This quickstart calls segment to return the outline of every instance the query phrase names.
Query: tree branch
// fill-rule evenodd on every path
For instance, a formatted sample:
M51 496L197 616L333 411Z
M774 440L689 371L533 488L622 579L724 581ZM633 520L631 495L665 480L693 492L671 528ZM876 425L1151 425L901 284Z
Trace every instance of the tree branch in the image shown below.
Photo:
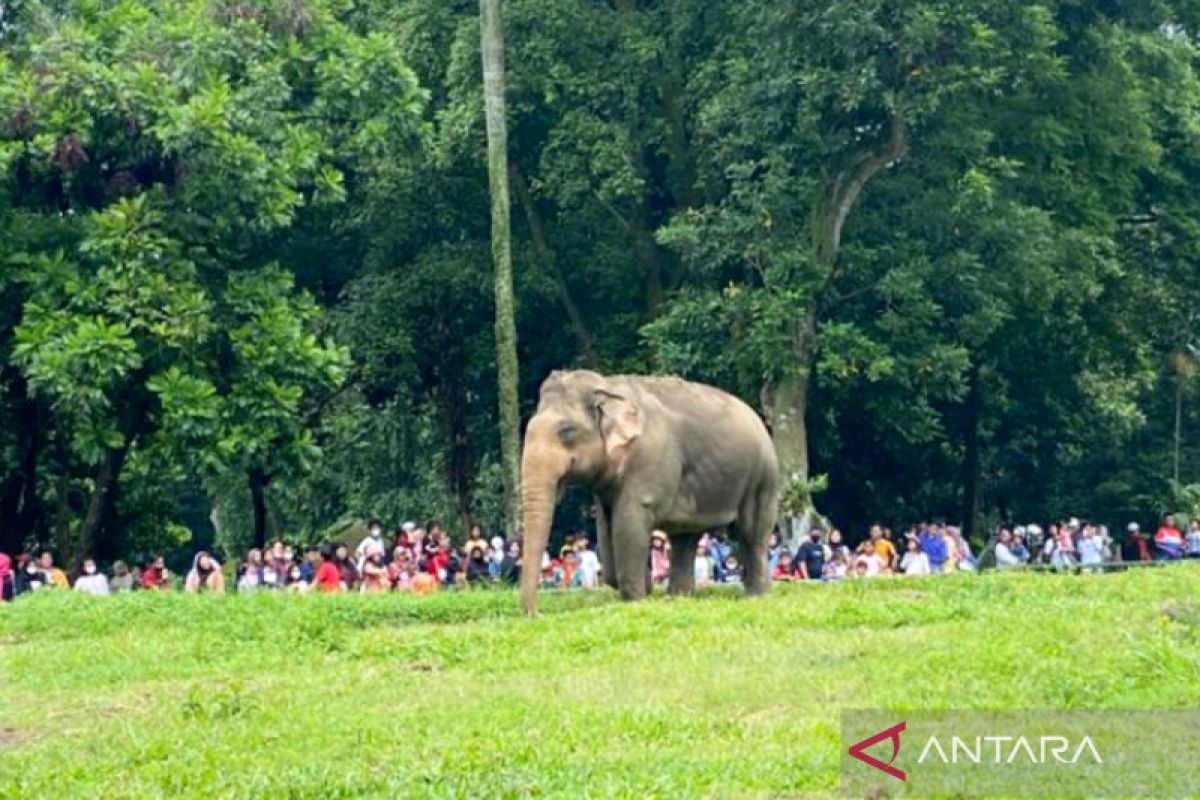
M908 132L903 106L898 100L893 109L889 140L879 148L859 155L848 168L839 173L829 190L825 236L826 256L831 265L840 245L840 240L844 223L866 184L881 171L905 155L908 145Z

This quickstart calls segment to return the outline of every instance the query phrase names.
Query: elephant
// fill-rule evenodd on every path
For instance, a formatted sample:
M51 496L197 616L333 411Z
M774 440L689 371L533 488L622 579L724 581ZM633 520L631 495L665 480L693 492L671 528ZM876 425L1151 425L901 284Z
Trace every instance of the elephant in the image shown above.
M525 531L520 589L520 604L527 615L536 615L536 594L559 488L565 484L588 486L594 494L600 554L605 581L626 600L643 599L649 592L648 556L652 531L663 530L671 540L669 593L686 595L694 589L694 558L702 532L727 525L744 549L744 584L747 594L761 594L770 587L766 550L776 517L779 468L773 442L759 415L743 401L715 387L664 376L604 376L592 371L554 371L541 386L538 406L526 429L522 459L522 514Z

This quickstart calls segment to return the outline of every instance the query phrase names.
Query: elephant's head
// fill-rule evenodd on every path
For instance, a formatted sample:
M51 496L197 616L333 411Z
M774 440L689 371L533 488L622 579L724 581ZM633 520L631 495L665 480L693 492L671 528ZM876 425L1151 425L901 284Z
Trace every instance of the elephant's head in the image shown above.
M522 513L525 530L520 594L522 606L527 614L534 614L536 591L541 573L541 558L548 541L559 486L565 483L581 484L599 488L620 479L631 451L642 432L642 414L630 390L593 372L580 371L567 373L555 372L543 383L538 407L526 430L522 466Z

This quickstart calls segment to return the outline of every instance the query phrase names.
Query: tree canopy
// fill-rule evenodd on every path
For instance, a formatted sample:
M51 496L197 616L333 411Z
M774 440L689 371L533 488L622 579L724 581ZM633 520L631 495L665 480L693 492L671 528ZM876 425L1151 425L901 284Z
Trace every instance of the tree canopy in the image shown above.
M978 527L1000 519L1086 514L1113 522L1144 518L1193 495L1183 485L1200 482L1200 413L1196 412L1200 289L1200 4L1175 1L800 0L790 3L683 0L504 0L507 147L520 409L528 417L541 380L554 368L671 372L723 386L753 403L770 422L788 479L784 507L798 516L815 507L853 534L874 519L900 523L935 514ZM361 516L503 525L496 328L479 4L476 0L25 0L0 6L0 551L42 544L107 558L212 542L234 550L266 535L308 540ZM559 521L587 525L583 497Z

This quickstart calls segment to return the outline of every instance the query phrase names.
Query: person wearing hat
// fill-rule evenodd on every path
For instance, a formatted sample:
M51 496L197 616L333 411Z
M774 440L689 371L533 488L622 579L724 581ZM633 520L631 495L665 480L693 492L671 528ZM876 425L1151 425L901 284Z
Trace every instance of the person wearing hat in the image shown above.
M1142 562L1150 560L1149 550L1145 538L1141 535L1139 523L1131 522L1126 529L1126 533L1121 542L1120 550L1122 561L1127 562Z

